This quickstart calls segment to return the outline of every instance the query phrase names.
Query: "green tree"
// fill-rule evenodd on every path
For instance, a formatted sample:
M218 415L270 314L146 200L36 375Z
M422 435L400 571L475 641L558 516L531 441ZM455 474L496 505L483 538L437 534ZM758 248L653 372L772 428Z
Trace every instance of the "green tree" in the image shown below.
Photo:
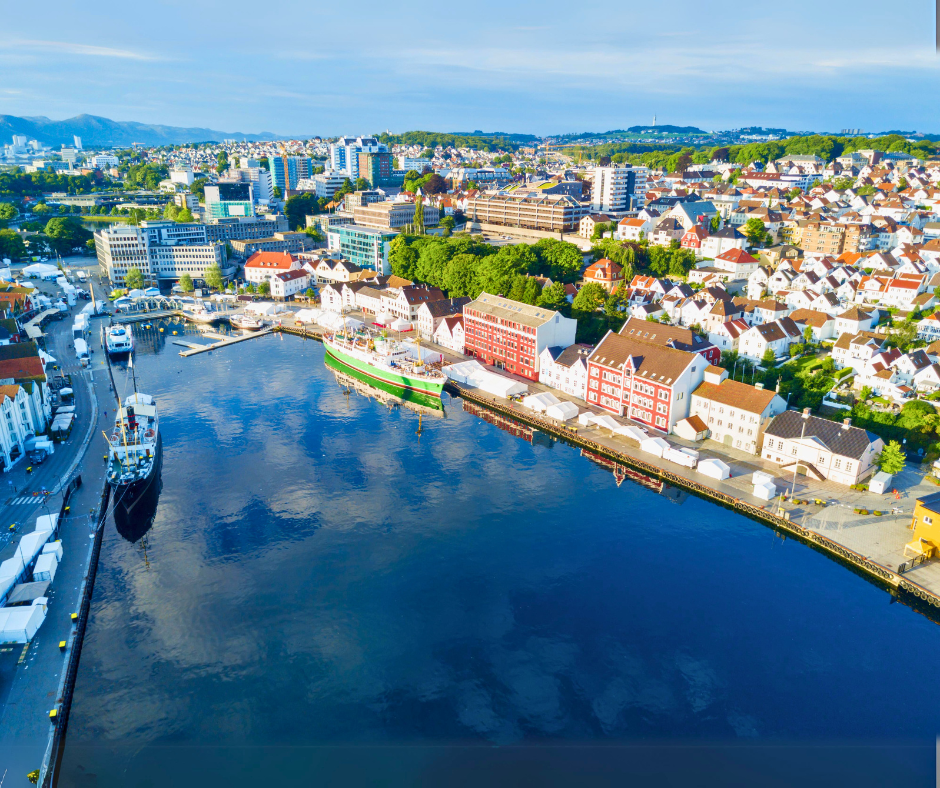
M279 200L283 196L283 192L280 186L274 186L272 192L274 198Z
M413 219L413 225L415 234L421 235L425 235L424 214L423 198L419 196L415 200L415 209Z
M524 292L521 301L527 304L535 305L537 302L542 290L538 280L533 277L527 277Z
M460 253L451 258L446 265L444 273L444 287L451 297L462 297L466 296L475 297L483 290L477 284L476 270L478 258L470 253Z
M506 297L513 301L522 303L526 285L526 278L520 274L516 274L513 279L511 286Z
M884 448L877 458L876 462L881 471L894 475L900 473L905 466L905 456L901 444L892 439Z
M566 296L564 283L559 281L542 290L536 305L548 309L558 311L566 310L569 306Z
M206 284L209 288L221 291L224 285L221 270L218 264L213 263L213 264L207 267L203 277Z
M317 197L313 194L305 191L304 193L293 195L286 200L284 212L288 219L289 225L292 230L299 230L305 227L307 215L317 215L322 209Z
M444 228L447 235L451 233L455 227L456 223L455 219L451 215L446 215L441 218L439 222L440 226Z
M216 173L221 174L227 170L229 166L229 162L227 152L223 150L217 154L217 160Z
M304 231L313 241L318 242L322 242L325 238L317 225L311 225L306 227Z
M172 220L176 220L179 213L179 207L173 202L168 202L164 209L163 215L165 219Z
M583 265L583 254L579 248L571 243L555 239L546 238L537 242L532 248L537 258L537 266L530 273L546 276L554 281L575 282Z
M606 290L599 284L595 282L589 282L581 287L574 299L572 304L572 308L580 312L589 313L594 312L605 304L608 295Z
M8 258L12 260L17 260L26 256L26 248L22 238L19 233L9 229L0 229L0 258Z
M368 190L372 187L370 183L365 177L359 177L355 182L355 191L363 191Z
M307 299L314 299L316 296L316 292L314 288L308 287L306 291L305 290L305 295Z
M182 208L177 214L175 221L179 223L191 223L195 221L195 218L189 208Z
M258 291L260 295L266 296L270 295L270 284L268 280L264 280L259 284Z
M136 266L132 266L125 275L125 285L130 290L142 289L145 283L143 275L140 269Z
M92 237L92 233L84 229L79 221L72 217L59 217L48 220L44 232L55 251L61 255L68 254L75 247L84 247L85 242Z
M259 159L259 164L260 168L270 171L270 163L268 157L264 156Z
M52 213L53 209L48 205L44 203L39 203L34 205L31 210L33 214L38 214L43 215Z
M720 218L717 214L713 216L710 222L710 228L712 233L718 232L720 228Z
M768 346L761 358L761 365L766 370L773 370L776 366L776 358L772 349Z
M0 203L0 227L5 227L7 223L18 216L18 210L12 203Z
M813 342L813 331L811 326L805 326L803 333L804 343L807 345L811 345Z
M766 231L763 222L758 217L751 217L741 229L741 231L753 247L764 242L766 235Z
M191 194L196 196L200 203L205 203L205 186L208 181L208 179L204 177L200 177L195 179L193 183L188 187Z
M188 273L184 273L180 278L179 282L180 286L185 293L193 292L194 288L194 284L191 275Z

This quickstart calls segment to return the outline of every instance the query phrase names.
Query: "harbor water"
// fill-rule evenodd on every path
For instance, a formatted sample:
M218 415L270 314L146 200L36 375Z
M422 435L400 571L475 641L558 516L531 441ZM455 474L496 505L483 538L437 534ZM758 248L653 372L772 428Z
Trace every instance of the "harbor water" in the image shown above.
M273 334L184 360L170 341L173 323L162 332L137 326L137 382L158 399L163 447L162 477L139 521L108 521L58 784L71 787L322 785L620 785L628 778L640 785L933 785L940 696L931 668L940 647L940 628L831 559L728 510L668 488L658 491L615 474L578 450L498 419L484 418L444 394L442 418L434 403L400 404L391 391L367 398L364 387L325 363L322 344Z

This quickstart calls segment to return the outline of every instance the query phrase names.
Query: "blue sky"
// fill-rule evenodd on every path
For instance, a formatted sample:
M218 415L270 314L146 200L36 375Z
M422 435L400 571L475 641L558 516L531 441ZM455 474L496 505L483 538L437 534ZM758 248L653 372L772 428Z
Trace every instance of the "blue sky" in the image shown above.
M940 58L934 50L934 0L899 0L890 6L865 0L762 2L734 5L673 0L669 2L480 2L449 7L407 2L303 3L292 0L206 2L202 0L162 0L146 4L97 0L91 5L53 0L39 8L28 3L5 3L0 34L0 114L66 117L85 112L117 119L235 131L326 135L426 129L441 131L496 130L542 134L619 128L653 121L713 129L750 125L782 126L792 130L858 128L873 131L895 128L940 132Z

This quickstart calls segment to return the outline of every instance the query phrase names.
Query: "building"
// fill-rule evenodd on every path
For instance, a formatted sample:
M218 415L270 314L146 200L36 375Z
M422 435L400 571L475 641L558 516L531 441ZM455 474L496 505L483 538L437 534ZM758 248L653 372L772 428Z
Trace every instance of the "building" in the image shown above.
M651 344L672 348L701 355L711 365L717 365L720 359L721 350L709 340L689 328L655 323L631 317L622 326L619 333L623 336L635 338Z
M366 180L372 188L383 186L400 185L402 178L395 178L392 157L388 151L382 152L358 152L358 177Z
M932 558L937 556L940 545L940 492L936 492L917 499L915 505L912 519L911 528L914 532L911 542L905 545L904 551L905 555L921 556L925 558Z
M279 233L289 232L289 225L287 217L283 214L264 214L257 216L224 218L212 220L206 224L207 239L211 242L270 238Z
M462 315L464 306L472 300L468 297L460 297L448 299L443 297L438 300L422 303L417 311L417 328L421 338L429 341L433 340L439 326L445 318L457 315Z
M217 265L223 270L227 261L225 243L208 240L207 225L196 223L178 223L170 221L144 221L137 227L129 225L115 225L94 234L97 256L103 275L107 276L113 285L123 285L128 271L136 267L144 277L145 281L177 280L185 273L196 279L202 279L208 266Z
M314 192L318 198L332 199L336 191L340 189L349 177L345 172L328 172L315 175L311 178L299 180L295 189L300 192Z
M583 279L585 283L592 282L599 284L608 292L612 292L624 282L623 271L622 266L606 258L602 258L588 267L584 272Z
M590 345L575 344L566 348L556 347L545 348L540 355L539 374L539 382L582 400L586 400L587 382L587 361L593 349Z
M778 464L783 471L803 473L818 480L826 479L844 485L857 484L875 471L875 460L885 445L881 438L863 429L851 426L850 418L840 423L811 415L808 407L803 412L788 410L776 416L767 427L761 454L763 459Z
M412 171L418 172L419 174L423 173L425 167L433 167L433 162L431 159L415 158L404 156L399 156L399 169L405 172Z
M274 298L285 299L292 298L295 294L305 292L309 285L310 277L307 271L301 268L275 273L270 279L271 294Z
M408 285L398 288L392 288L381 292L381 312L396 317L414 324L418 322L420 310L426 305L435 302L446 300L443 292L438 288L425 285Z
M509 184L512 180L512 176L508 170L498 167L471 168L467 167L460 167L450 170L449 175L455 189L467 189L470 183L489 187Z
M447 317L442 320L434 335L434 342L441 346L459 353L463 354L465 347L465 338L463 328L463 315L454 315L456 316Z
M644 208L649 168L628 166L610 167L595 167L593 173L592 212L606 212L621 213Z
M663 432L669 432L676 422L688 416L691 392L702 382L707 363L700 355L643 340L634 336L624 336L609 331L588 359L587 402L614 414L624 415Z
M172 169L169 170L169 180L173 183L180 184L187 187L192 185L194 181L194 175L192 169L188 168Z
M547 347L567 347L574 344L577 321L563 316L557 312L518 302L485 292L463 308L463 325L465 336L465 353L484 362L532 380L538 380L540 354Z
M227 171L224 182L235 182L250 183L252 187L252 197L255 202L267 204L274 196L274 181L270 171L257 165L249 167L243 165L241 168L232 168ZM242 159L243 163L250 160Z
M244 266L245 280L250 283L259 284L266 281L270 282L272 277L278 274L301 269L301 263L292 255L280 252L256 252L249 257Z
M283 252L291 254L297 254L314 248L317 244L308 234L300 232L285 232L283 233L276 233L273 237L248 240L232 240L230 244L234 252L242 257L246 257L258 251Z
M295 190L300 179L308 179L312 177L313 164L311 158L304 156L281 156L269 156L270 173L273 182L273 186L281 189L282 194L289 190Z
M769 348L776 358L788 357L790 344L802 342L802 332L790 317L785 317L778 320L753 326L739 338L739 352L741 356L759 363Z
M728 379L727 370L711 365L705 371L703 382L692 393L691 414L699 417L708 428L710 438L723 444L755 455L760 453L764 431L772 418L786 410L786 402L773 391L765 390L761 385L753 386Z
M397 232L361 226L356 224L347 225L330 226L327 232L327 236L329 248L336 251L351 262L363 269L372 270L382 275L390 275L389 250L390 244Z
M465 214L470 222L511 227L557 233L577 233L582 211L580 203L572 197L565 195L547 195L530 192L519 194L512 192L508 193L481 194L468 199Z
M366 227L389 230L396 230L415 222L416 207L415 203L383 201L364 205L353 209L353 213L355 224ZM437 226L440 220L440 210L435 206L424 203L422 212L425 227Z
M216 185L205 185L205 215L207 220L221 219L235 217L249 217L254 216L253 187L250 182L236 181L219 181Z
M335 173L345 173L345 177L355 181L360 175L359 167L360 161L359 154L366 153L388 153L388 148L373 137L361 137L342 137L336 142L329 145L330 169Z

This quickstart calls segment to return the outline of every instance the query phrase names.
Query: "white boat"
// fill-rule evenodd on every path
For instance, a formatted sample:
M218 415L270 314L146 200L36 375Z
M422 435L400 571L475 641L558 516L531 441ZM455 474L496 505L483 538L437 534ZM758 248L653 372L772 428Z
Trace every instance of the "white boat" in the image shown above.
M198 307L192 310L184 310L182 313L185 319L200 323L211 323L220 318L219 313L211 312L203 307Z
M117 325L112 325L108 330L105 340L106 349L109 355L113 355L128 354L132 352L134 345L133 337L129 326Z
M234 315L228 320L233 327L241 330L252 331L256 331L262 329L265 325L263 321L252 315Z

